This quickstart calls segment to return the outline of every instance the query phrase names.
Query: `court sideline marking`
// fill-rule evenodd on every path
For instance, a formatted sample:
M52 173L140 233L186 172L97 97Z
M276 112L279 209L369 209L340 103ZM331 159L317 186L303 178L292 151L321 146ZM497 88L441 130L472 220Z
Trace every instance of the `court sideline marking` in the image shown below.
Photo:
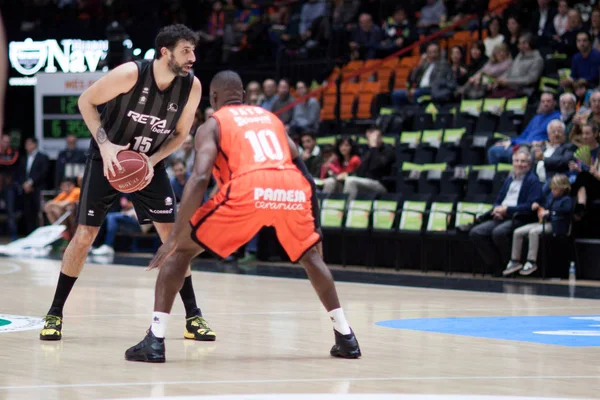
M20 271L22 269L21 266L15 263L7 262L3 262L1 263L0 264L0 275L6 275ZM3 269L3 267L8 267L8 269Z
M138 386L169 385L234 384L265 384L290 383L342 382L381 381L444 381L481 380L544 380L567 379L578 379L582 380L591 379L600 379L600 375L593 375L587 376L581 375L579 376L462 376L434 377L384 377L362 378L330 378L298 379L276 379L254 380L221 380L209 381L205 380L191 381L141 382L90 383L74 384L38 385L12 386L0 386L0 390L20 390L43 389L78 388L97 387L115 387Z

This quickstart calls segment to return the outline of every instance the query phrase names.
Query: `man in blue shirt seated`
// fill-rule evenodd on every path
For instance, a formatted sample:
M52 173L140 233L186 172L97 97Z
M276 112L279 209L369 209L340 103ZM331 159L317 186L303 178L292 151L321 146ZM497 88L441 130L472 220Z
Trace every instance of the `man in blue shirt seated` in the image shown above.
M186 169L186 166L184 161L180 159L175 159L172 163L172 168L175 176L171 180L171 185L173 189L175 195L176 203L179 203L182 197L184 187L187 182L189 178L190 174Z
M576 43L579 53L575 54L572 60L571 72L571 76L561 80L561 85L564 86L579 79L585 79L588 83L590 87L595 87L599 84L600 64L600 51L594 48L591 34L586 31L582 31L577 34Z
M475 247L481 256L487 269L492 272L494 276L501 276L503 268L509 260L511 248L511 239L513 230L532 221L531 217L535 218L535 214L531 208L533 203L540 200L542 185L532 169L532 160L529 150L525 148L519 148L512 157L513 170L510 177L506 179L498 194L489 220L475 226L471 230L469 235ZM520 215L512 220L518 212Z
M515 138L503 140L498 142L488 150L488 160L489 164L506 163L510 162L515 145L528 145L535 142L548 140L547 131L547 125L554 119L559 119L561 115L560 111L556 110L556 101L554 97L551 93L543 93L541 97L538 113L531 120L521 135Z

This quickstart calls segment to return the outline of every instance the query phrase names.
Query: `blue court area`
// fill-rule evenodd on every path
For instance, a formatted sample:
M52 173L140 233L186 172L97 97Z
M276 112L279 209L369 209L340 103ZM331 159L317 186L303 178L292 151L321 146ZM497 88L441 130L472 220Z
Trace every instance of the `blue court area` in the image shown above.
M376 325L389 328L475 337L482 338L508 340L561 346L582 347L600 347L600 316L581 316L521 316L450 318L429 318L379 321Z

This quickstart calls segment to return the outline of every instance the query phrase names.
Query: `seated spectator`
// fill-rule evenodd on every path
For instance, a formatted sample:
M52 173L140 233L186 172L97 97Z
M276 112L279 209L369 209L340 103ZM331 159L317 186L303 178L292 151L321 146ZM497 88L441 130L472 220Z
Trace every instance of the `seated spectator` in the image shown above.
M105 220L106 228L106 234L104 242L101 246L90 251L92 255L112 256L115 253L114 246L116 235L119 230L130 233L137 233L141 232L141 228L138 222L134 206L129 196L121 196L120 201L121 211L107 213Z
M543 203L534 202L531 207L531 210L537 213L539 221L525 225L515 230L513 236L511 259L503 273L504 277L520 270L520 275L529 275L537 270L537 260L540 237L544 231L547 234L553 233L557 235L566 235L569 231L572 208L572 200L569 194L571 187L568 177L562 174L557 174L552 179L550 183L551 193L543 199ZM523 243L525 236L528 236L529 247L525 264L520 263L521 258Z
M551 5L551 0L537 0L538 7L534 9L533 14L530 18L530 30L534 35L540 45L545 45L551 42L556 33L554 29L554 17L557 12Z
M361 163L361 159L358 155L358 149L351 137L344 137L337 140L335 147L334 154L329 158L324 160L321 170L320 178L324 179L323 184L323 192L328 193L341 192L343 189L344 181L350 174L354 173Z
M75 181L71 178L63 178L60 184L60 193L54 198L46 203L44 207L44 211L50 224L54 224L60 217L68 211L71 211L71 215L64 221L67 228L64 237L66 240L70 240L74 232L74 221L76 206L79 201L80 195L80 188L76 186Z
M492 57L493 52L496 47L504 42L504 35L501 34L501 20L497 17L493 17L488 24L488 37L484 39L485 53L488 58Z
M319 177L321 172L321 168L323 164L323 156L320 147L317 145L316 140L314 133L310 132L304 132L301 137L302 149L302 158L310 174L314 177Z
M417 24L418 27L426 31L430 28L438 28L441 23L445 22L446 17L447 13L446 8L442 0L427 0L426 5L421 9L420 14L420 18Z
M556 51L565 54L570 58L577 53L577 36L584 28L583 21L580 12L576 9L571 9L568 13L568 29L559 39L554 46Z
M301 134L305 132L315 132L319 130L320 112L320 108L319 101L313 97L309 97L309 98L300 103L297 104L293 107L292 118L289 124L289 130L291 135L297 134ZM296 95L300 98L304 97L308 92L306 84L300 80L296 85Z
M511 237L513 229L526 224L531 218L526 218L534 215L530 208L541 196L541 184L531 169L532 161L528 150L524 148L519 148L512 157L513 170L510 176L505 181L497 196L493 210L489 215L490 219L475 226L470 231L469 235L486 266L496 276L501 276L501 270L510 258ZM513 218L516 213L526 213L522 218Z
M575 80L584 79L592 86L597 86L599 82L600 58L600 51L592 47L592 41L591 36L588 32L582 31L576 35L578 53L573 56L571 67L571 75L560 80L561 86L565 87L566 84L572 84Z
M464 49L460 46L452 46L450 53L450 67L453 75L453 79L457 82L458 85L463 85L467 81L468 75L468 71L466 66L464 62L465 58L464 53Z
M478 41L473 42L469 49L470 55L470 59L467 68L467 76L470 77L474 75L478 71L487 63L489 59L485 52L485 44L480 40L476 40Z
M509 16L507 19L507 37L505 37L505 43L508 47L512 58L516 58L520 51L519 48L519 43L521 35L521 26L517 17L515 16Z
M592 44L595 49L600 50L600 8L593 8L590 18L590 27L589 32L591 35L593 43Z
M246 94L245 96L246 104L254 105L258 105L261 101L264 96L262 92L260 83L256 81L250 81L246 87Z
M582 110L589 109L590 105L590 98L593 92L590 88L588 81L584 79L579 79L574 82L573 86L573 90L575 94L576 98L576 111Z
M387 56L399 50L412 44L418 40L418 34L416 29L410 21L407 15L406 9L402 6L397 6L393 15L386 20L383 26L384 38L381 43L380 48L383 57Z
M184 187L188 180L190 176L190 172L186 168L185 162L180 159L176 159L171 163L174 174L170 181L172 187L175 195L176 203L180 202L182 198Z
M558 6L557 13L554 17L553 23L555 32L558 37L562 36L566 32L568 25L568 17L569 5L567 0L558 0Z
M483 98L491 87L494 79L497 78L506 72L512 63L512 59L507 45L503 43L496 47L489 61L478 71L474 75L468 79L467 84L460 89L459 92L465 99L476 99Z
M424 95L430 95L440 100L444 97L449 98L453 92L456 84L452 79L452 72L446 60L441 57L439 44L432 43L427 46L427 52L422 56L420 64L411 72L408 80L411 88L407 90L394 90L391 95L392 99L392 104L396 107L400 107L410 101L415 101Z
M225 29L225 25L226 17L222 1L217 0L212 3L212 11L208 19L207 25L204 30L198 32L200 41L200 48L203 54L203 60L214 63L221 61L221 52L223 44L223 37Z
M261 12L259 8L254 5L252 0L241 0L242 8L234 11L234 19L232 24L226 24L223 36L223 46L222 61L226 62L230 61L231 55L238 52L249 44L254 42L260 32Z
M535 162L537 162L536 168L536 172L541 182L549 182L554 175L560 173L568 173L569 169L569 163L573 158L574 153L577 149L576 145L570 142L565 142L565 124L559 120L552 120L547 127L549 141L545 142L533 142L532 151ZM544 185L544 193L546 193L546 185Z
M87 160L87 156L83 150L77 148L77 136L73 134L68 134L65 139L66 143L66 148L59 152L55 166L55 185L59 186L66 174L66 169L68 164L80 164L82 169ZM72 174L78 171L68 171L70 174L66 176L70 178L75 177Z
M351 40L349 44L351 53L351 59L356 60L375 59L377 50L384 39L384 34L380 27L374 24L371 15L365 13L360 15L359 20L359 26L354 31L351 36Z
M274 103L277 98L277 86L276 82L272 79L266 79L263 83L263 91L264 95L260 102L259 101L259 106L271 112L272 107Z
M306 47L310 49L316 47L324 38L326 30L325 22L327 21L328 11L327 2L316 0L308 0L302 5L299 29L299 33L302 40Z
M547 127L551 120L560 118L560 112L555 110L556 102L552 94L548 93L543 93L541 97L540 105L538 109L538 113L533 117L522 133L518 137L511 139L506 139L498 142L488 150L488 160L490 164L495 164L503 162L509 162L511 158L515 146L520 145L530 145L534 142L544 141L548 139L547 132Z
M180 148L170 155L168 158L169 164L168 162L167 172L170 179L174 176L173 165L174 160L182 160L187 167L187 171L191 172L194 162L195 157L194 144L194 138L190 133L183 142Z
M279 113L277 112L280 110L294 102L296 100L290 94L290 85L289 81L285 79L280 79L277 90L277 99L273 102L271 112L275 113L285 125L289 125L292 119L293 115L293 109L291 108L283 112Z
M524 34L519 39L519 53L513 61L511 65L505 74L496 80L491 97L498 97L513 98L522 93L531 93L541 76L544 66L544 61L539 51L534 48L533 36L530 34Z
M572 122L573 126L568 139L579 146L583 144L581 139L581 135L583 130L583 126L589 122L600 125L600 91L594 91L590 97L590 106L589 110L581 109L573 118Z
M576 110L576 98L574 94L570 93L563 93L559 98L560 120L566 125L570 125L575 114Z
M575 209L575 216L579 221L584 215L587 205L593 201L600 198L600 175L599 171L600 165L598 154L600 149L600 141L599 126L592 123L588 123L583 126L581 137L581 147L585 146L589 149L590 155L589 164L581 160L571 161L568 168L573 172L577 174L573 186L573 191L577 196L577 201Z
M370 193L385 193L388 191L381 182L383 178L391 175L393 165L395 161L395 152L394 148L382 142L382 133L380 129L376 127L372 127L367 130L366 135L368 143L368 150L361 157L360 164L356 170L354 175L347 176L344 183L343 192L348 194L348 199L351 200L355 199L359 193L369 192Z
M18 233L16 215L16 197L17 191L14 182L14 178L17 172L19 156L19 152L11 147L11 137L4 133L0 138L0 200L4 200L6 209L8 229L10 235L11 241L17 240Z

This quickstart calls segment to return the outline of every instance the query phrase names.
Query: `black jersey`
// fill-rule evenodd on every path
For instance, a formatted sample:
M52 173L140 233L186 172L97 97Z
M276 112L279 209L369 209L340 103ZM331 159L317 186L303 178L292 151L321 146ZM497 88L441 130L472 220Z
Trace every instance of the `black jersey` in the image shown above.
M134 61L138 68L138 81L129 92L120 95L106 103L101 115L101 124L107 134L108 138L112 143L120 145L130 144L130 149L150 156L156 152L175 130L176 125L187 103L193 84L193 76L191 72L185 77L177 76L166 90L161 91L156 84L153 72L153 61L149 60ZM99 157L99 149L96 141L92 139L90 147L90 155Z

